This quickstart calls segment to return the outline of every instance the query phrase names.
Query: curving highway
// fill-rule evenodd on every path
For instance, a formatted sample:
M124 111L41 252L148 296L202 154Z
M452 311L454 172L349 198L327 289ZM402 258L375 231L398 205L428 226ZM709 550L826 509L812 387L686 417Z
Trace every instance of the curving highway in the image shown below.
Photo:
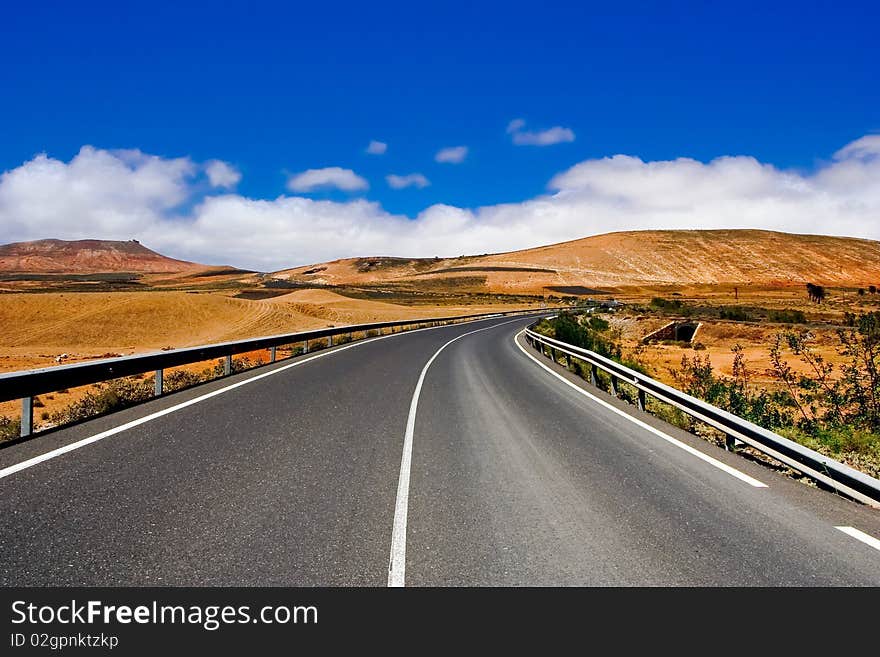
M350 344L217 381L0 450L0 582L4 585L369 585L880 585L880 512L805 485L671 427L592 388L540 356L516 336L532 319L499 318L398 334Z

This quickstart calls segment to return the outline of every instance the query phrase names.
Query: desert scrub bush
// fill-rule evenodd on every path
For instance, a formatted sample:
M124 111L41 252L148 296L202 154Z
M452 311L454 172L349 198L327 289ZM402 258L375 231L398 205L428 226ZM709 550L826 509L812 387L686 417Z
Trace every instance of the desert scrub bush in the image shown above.
M689 317L694 314L695 310L692 306L687 305L682 301L678 299L667 300L661 297L655 297L650 301L649 309L664 315L672 315L682 317Z
M258 358L254 361L252 361L247 357L237 358L232 358L231 374L240 372L263 365L262 359ZM224 375L225 371L225 359L219 359L211 371L212 377L219 377Z
M163 378L163 388L166 393L174 392L180 390L193 386L211 379L211 370L206 369L199 373L182 370L175 370L170 372L166 372Z
M625 352L621 343L620 332L611 329L609 322L601 317L591 316L581 321L577 315L562 312L554 320L540 320L533 330L543 335L589 350L616 361L638 372L648 375L649 371L641 359L644 349L643 345L638 345L635 349ZM574 371L585 378L589 376L589 366L575 365Z
M593 351L608 358L621 358L622 350L619 342L609 330L609 325L607 321L598 317L592 317L584 324L578 321L578 317L569 313L560 313L551 323L552 336L556 339L581 348Z
M17 439L20 435L20 421L6 416L0 416L0 442Z
M677 385L690 394L813 449L876 476L880 471L880 312L847 317L847 326L837 330L838 352L844 361L836 367L815 349L813 333L807 330L788 330L777 334L769 351L771 366L767 372L782 386L776 391L753 383L751 372L739 346L734 348L733 377L720 376L713 371L709 357L683 358L681 368L672 372ZM806 367L794 368L788 360L791 355L795 357Z
M693 430L695 421L688 415L679 409L663 402L652 397L646 398L646 411L658 418L672 425L689 432Z
M796 324L804 324L808 322L805 315L802 311L796 310L771 310L768 314L768 320L775 323Z
M872 312L854 318L851 326L837 330L838 352L844 361L837 367L815 350L813 334L808 331L788 331L777 335L770 351L773 376L783 384L793 400L799 415L799 426L809 432L845 426L880 434L880 312ZM808 369L808 374L796 373L784 357L788 353L795 355Z
M753 319L751 314L744 308L733 306L735 307L727 307L720 309L719 318L723 320L736 321L749 321Z
M677 310L681 309L683 305L681 301L677 299L670 300L660 297L656 297L651 300L650 305L651 307L662 310Z
M866 430L839 428L818 430L809 432L797 427L791 427L778 430L780 434L805 446L849 465L875 477L880 477L880 435Z
M50 418L52 423L56 425L61 425L84 420L94 416L121 409L146 400L153 396L153 384L151 380L141 381L130 378L122 378L103 384L98 384L95 390L89 391L80 399L63 409L52 414Z
M768 428L791 426L793 422L791 418L792 400L786 392L771 391L752 383L753 372L749 367L741 346L737 344L733 349L734 354L733 367L733 378L715 374L709 354L702 358L698 355L682 357L679 368L669 370L678 388L691 395L752 422Z

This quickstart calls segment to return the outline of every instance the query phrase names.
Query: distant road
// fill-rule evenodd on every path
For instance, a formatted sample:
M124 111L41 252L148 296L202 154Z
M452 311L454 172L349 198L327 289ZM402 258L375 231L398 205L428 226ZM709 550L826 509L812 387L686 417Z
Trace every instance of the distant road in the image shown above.
M0 583L7 585L880 585L880 524L880 513L792 480L689 435L591 389L561 368L554 368L515 337L532 319L501 318L399 334L348 345L227 378L0 450Z

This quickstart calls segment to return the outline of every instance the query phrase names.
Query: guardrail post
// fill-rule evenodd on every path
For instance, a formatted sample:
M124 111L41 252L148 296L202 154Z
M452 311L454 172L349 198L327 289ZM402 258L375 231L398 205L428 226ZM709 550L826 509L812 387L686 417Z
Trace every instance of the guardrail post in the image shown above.
M610 374L611 390L613 396L618 397L618 382L616 377L612 374L611 376Z
M328 348L333 346L333 335L329 335L331 336L328 336Z
M154 396L158 397L162 395L164 390L164 369L159 369L155 371L154 384Z
M644 390L639 389L637 397L638 399L638 408L641 412L646 410L646 394Z
M33 431L33 397L24 397L21 401L20 437L26 437L31 435Z
M309 352L309 342L310 341L306 340L303 343L303 354L308 354Z
M566 367L570 369L572 365L572 362L571 355L566 353L565 355L566 359Z
M273 346L269 348L270 356L270 363L272 363L276 362L276 348L277 347Z
M591 364L590 373L590 378L592 386L598 386L598 368L595 364Z
M224 375L227 376L232 373L232 355L226 355L224 362Z

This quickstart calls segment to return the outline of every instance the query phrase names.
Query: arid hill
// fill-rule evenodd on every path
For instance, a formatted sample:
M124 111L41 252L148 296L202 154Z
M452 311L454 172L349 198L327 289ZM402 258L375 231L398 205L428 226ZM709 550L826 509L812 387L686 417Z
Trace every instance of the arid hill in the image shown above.
M277 272L272 276L297 282L358 285L379 284L452 288L459 282L464 287L495 293L548 293L588 294L592 288L609 289L632 286L716 284L769 285L801 285L807 281L828 285L857 286L880 285L880 242L849 238L790 234L757 230L661 230L611 233L522 251L447 259L361 258L346 259Z
M47 239L41 240L0 245L0 272L51 273L77 274L119 272L167 274L198 271L208 269L205 265L173 259L152 251L136 241L83 240L71 241Z

